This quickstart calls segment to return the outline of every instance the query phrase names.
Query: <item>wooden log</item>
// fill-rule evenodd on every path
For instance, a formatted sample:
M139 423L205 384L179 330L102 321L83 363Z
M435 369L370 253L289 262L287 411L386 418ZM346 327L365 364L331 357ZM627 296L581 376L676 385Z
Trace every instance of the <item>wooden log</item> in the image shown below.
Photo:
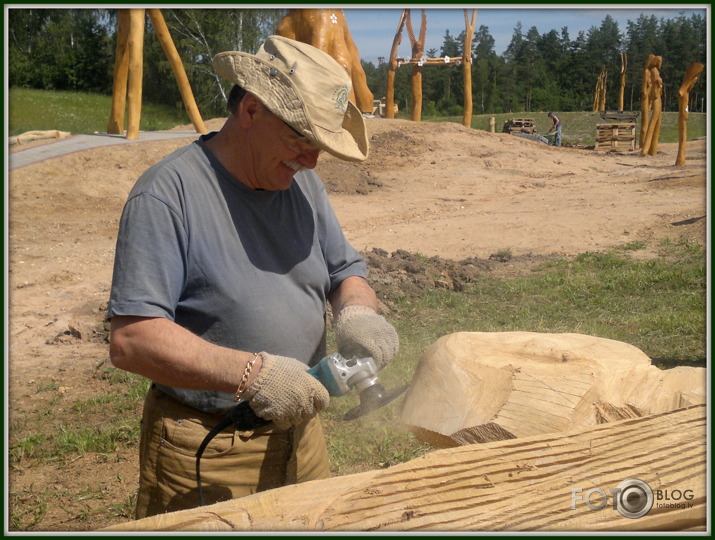
M129 54L128 45L130 22L130 10L126 9L118 9L118 19L117 42L115 50L115 59L113 85L112 102L110 116L107 129L107 134L121 134L124 130L124 119L127 91L127 86L129 66Z
M411 43L412 59L420 59L424 57L424 50L426 35L426 28L427 22L425 9L421 9L421 20L419 38L416 38L413 30L411 21L410 10L406 10L406 26ZM418 64L413 64L411 80L411 93L412 97L411 108L411 120L418 122L421 120L422 99L422 66Z
M49 139L62 139L71 136L71 133L57 130L34 130L32 131L28 131L16 136L9 137L8 141L9 145L22 144L33 141Z
M466 25L463 51L463 70L464 96L463 119L463 125L471 128L473 107L472 92L472 60L471 56L472 50L472 43L476 18L477 9L472 9L471 21L468 17L468 10L464 8L465 27Z
M656 61L656 57L654 54L650 54L647 59L643 70L643 74L641 98L641 124L639 140L639 146L641 149L644 145L648 128L650 110L651 106L650 100L652 83L650 75L650 70Z
M126 139L133 140L138 139L140 124L142 93L143 71L143 49L145 18L145 9L136 9L132 8L129 15L130 23L128 42L128 81L127 102L128 118Z
M621 56L622 65L621 70L620 86L619 93L619 105L618 110L623 112L624 108L624 95L626 83L627 61L627 53L623 52L622 51Z
M395 72L398 66L397 59L397 53L400 42L401 43L403 27L406 21L406 16L407 10L403 10L400 19L397 30L393 39L390 56L387 76L386 105L386 118L391 119L395 118L394 87Z
M687 122L689 115L688 105L689 101L689 94L695 84L698 80L699 74L703 71L704 67L703 63L692 62L688 67L682 84L678 92L679 115L678 120L678 132L679 148L675 166L682 166L685 164L687 133Z
M615 420L645 416L705 402L706 368L679 367L664 371L652 365L650 359L638 348L622 342L579 334L548 334L528 332L460 332L442 337L431 346L420 360L402 405L401 418L418 439L438 448L552 433L593 426Z
M174 73L183 102L186 111L195 129L199 133L204 134L208 131L202 119L195 101L188 78L184 69L183 64L174 44L160 9L147 9L147 13L151 21L158 39Z
M649 71L650 81L650 93L649 100L651 113L644 142L641 149L641 156L650 155L656 155L658 146L661 121L662 107L662 98L663 82L658 71L662 65L662 56L656 56Z
M626 420L580 430L434 451L417 459L385 469L289 486L205 507L160 515L105 528L101 532L191 531L220 532L242 531L349 532L364 531L373 533L405 531L424 532L475 531L515 532L680 531L705 531L707 507L707 408L701 405L642 418ZM645 483L658 500L646 514L637 518L624 517L618 486L633 478ZM600 496L600 489L607 503L599 510ZM681 495L676 505L672 497L676 490ZM664 494L671 494L667 505Z

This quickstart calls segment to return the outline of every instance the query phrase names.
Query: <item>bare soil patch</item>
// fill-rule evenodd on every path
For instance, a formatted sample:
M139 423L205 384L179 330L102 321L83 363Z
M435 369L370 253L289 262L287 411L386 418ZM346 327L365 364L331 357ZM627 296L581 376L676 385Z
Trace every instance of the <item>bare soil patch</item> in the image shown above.
M349 240L367 256L371 279L385 301L397 292L415 294L427 287L444 286L455 290L479 273L517 273L553 255L568 256L637 241L648 245L638 254L652 257L661 240L685 238L706 245L706 139L688 142L686 166L675 167L677 144L661 144L657 156L642 157L637 153L607 154L581 149L551 147L505 134L476 131L454 124L368 119L372 155L366 163L348 164L326 155L318 167ZM190 139L171 140L105 147L67 155L13 171L9 176L8 292L9 296L8 349L9 433L51 408L59 419L81 415L68 404L109 391L102 374L108 363L104 315L109 292L118 219L128 192L142 171ZM33 467L22 461L10 467L10 504L30 507L40 494L54 494L40 523L30 530L69 531L94 530L126 519L118 509L113 516L106 508L130 499L137 486L136 449L107 454L88 454ZM85 425L101 425L102 418L86 417ZM223 119L207 121L208 129L218 129ZM141 403L133 413L138 420Z

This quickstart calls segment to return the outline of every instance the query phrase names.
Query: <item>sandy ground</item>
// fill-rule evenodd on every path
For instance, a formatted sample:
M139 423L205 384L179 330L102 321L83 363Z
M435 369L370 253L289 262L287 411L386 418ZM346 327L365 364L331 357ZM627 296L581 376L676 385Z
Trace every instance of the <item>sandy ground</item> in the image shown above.
M688 142L686 166L676 167L677 144L661 144L657 156L640 157L639 153L600 153L586 149L549 147L506 134L490 134L451 124L368 119L372 155L366 163L348 164L326 156L318 166L348 237L360 251L385 250L384 260L398 250L458 261L469 258L484 260L509 251L514 258L502 264L505 270L527 260L553 254L568 255L639 241L649 246L636 253L650 257L661 240L685 238L706 244L706 198L707 140ZM9 174L8 284L9 318L7 326L9 426L11 441L14 429L36 420L43 409L52 408L56 414L77 415L68 405L73 401L103 394L109 388L101 373L108 366L106 335L103 318L110 286L117 223L128 192L141 171L191 139L176 139L93 149L26 166ZM128 500L136 488L136 453L122 451L110 454L85 454L62 465L26 466L22 461L10 467L10 506L31 508L41 494L51 494L56 504L49 504L36 530L91 530L125 520L120 511L113 517L106 506ZM31 516L17 512L24 527L31 523ZM210 130L220 127L222 119L206 122ZM88 425L102 420L87 417Z

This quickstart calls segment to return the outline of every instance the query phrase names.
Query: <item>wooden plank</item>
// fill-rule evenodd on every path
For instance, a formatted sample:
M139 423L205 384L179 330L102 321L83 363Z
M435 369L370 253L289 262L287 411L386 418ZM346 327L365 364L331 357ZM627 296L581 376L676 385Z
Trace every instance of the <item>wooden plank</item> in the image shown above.
M385 532L494 531L705 531L706 522L706 498L707 418L705 405L700 405L647 417L605 424L589 429L438 450L403 464L380 470L294 485L204 507L155 516L106 528L100 532L141 531L353 531ZM582 498L589 490L601 489L607 495L627 478L645 481L660 499L645 516L630 520L612 506L612 496L601 510L590 509ZM672 495L676 489L682 497L677 501L663 499L666 492ZM589 499L593 506L600 502L597 494Z

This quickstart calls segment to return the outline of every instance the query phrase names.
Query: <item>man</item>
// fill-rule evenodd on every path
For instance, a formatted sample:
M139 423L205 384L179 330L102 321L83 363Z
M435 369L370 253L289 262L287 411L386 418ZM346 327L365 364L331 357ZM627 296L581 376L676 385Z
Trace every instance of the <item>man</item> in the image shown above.
M377 313L376 294L366 281L366 264L344 237L321 181L313 171L322 150L349 161L364 161L368 156L368 139L362 115L348 99L351 82L345 70L327 54L306 44L272 35L255 55L228 51L213 58L218 73L234 83L227 105L229 114L224 127L175 152L145 172L129 194L120 223L108 316L111 320L110 357L116 367L142 375L154 381L144 404L140 450L140 483L136 518L199 506L195 456L200 443L238 401L246 401L257 415L273 423L247 432L228 428L215 437L202 455L201 480L206 504L285 485L330 476L327 452L317 412L328 406L328 391L305 371L326 355L326 307L330 302L338 351L347 358L371 356L380 369L396 355L399 340L393 326Z
M562 129L562 125L559 117L552 112L548 112L548 117L552 119L553 124L547 135L555 132L554 143L555 146L561 146Z

